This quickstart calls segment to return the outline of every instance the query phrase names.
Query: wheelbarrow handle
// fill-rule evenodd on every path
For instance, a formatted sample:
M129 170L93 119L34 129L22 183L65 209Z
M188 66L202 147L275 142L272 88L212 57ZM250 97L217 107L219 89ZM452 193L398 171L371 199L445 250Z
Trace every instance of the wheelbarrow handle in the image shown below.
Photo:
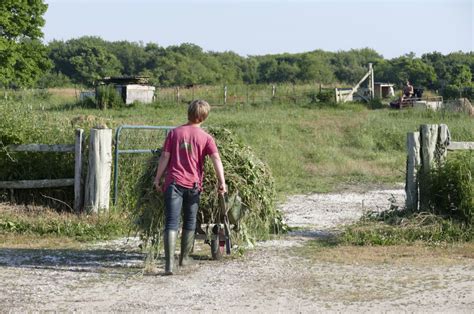
M228 211L227 204L227 199L228 197L227 193L219 193L218 196L219 205L220 209L222 215L226 215Z

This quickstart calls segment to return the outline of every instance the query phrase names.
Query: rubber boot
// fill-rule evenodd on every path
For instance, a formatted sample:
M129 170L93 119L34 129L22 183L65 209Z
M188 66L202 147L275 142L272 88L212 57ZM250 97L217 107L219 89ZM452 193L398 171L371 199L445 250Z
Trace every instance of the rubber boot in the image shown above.
M166 230L164 233L164 240L165 262L165 275L172 275L174 270L174 256L176 244L177 235L177 231L175 230Z
M183 229L182 232L181 247L181 251L179 263L180 266L187 266L191 264L193 260L189 255L193 249L195 236L195 231L193 230L187 230Z

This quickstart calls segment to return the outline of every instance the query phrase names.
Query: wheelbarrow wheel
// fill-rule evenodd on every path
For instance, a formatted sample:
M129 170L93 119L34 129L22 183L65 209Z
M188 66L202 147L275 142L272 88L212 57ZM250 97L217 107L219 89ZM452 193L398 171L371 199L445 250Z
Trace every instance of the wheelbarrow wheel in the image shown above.
M211 251L212 259L215 260L220 260L222 257L222 253L220 245L220 241L217 239L213 240L215 239L211 240Z

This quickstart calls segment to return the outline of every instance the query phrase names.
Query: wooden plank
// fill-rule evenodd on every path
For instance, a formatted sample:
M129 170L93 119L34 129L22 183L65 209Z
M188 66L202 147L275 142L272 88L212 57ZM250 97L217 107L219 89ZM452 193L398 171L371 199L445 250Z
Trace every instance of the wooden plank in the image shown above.
M73 207L76 212L79 212L82 208L83 203L82 178L82 154L83 134L83 130L78 128L75 132L75 163L74 186L74 203Z
M450 143L447 148L447 149L451 151L458 150L474 150L474 142L450 142Z
M352 89L349 94L345 97L343 102L344 102L353 95L353 94L359 87L362 82L365 81L370 74L370 72L371 74L370 69L364 76Z
M21 144L19 145L9 145L6 147L8 151L17 152L74 152L75 148L75 144L57 144L53 145L43 144Z
M29 180L7 181L0 181L0 189L27 189L46 188L50 188L70 186L74 186L74 179L45 179L43 180Z

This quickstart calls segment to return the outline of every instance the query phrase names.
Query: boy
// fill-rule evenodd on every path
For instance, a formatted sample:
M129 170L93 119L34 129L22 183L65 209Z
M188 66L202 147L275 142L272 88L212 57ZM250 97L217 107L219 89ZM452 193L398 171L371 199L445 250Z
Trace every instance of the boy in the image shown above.
M166 139L160 159L154 183L158 192L165 192L165 225L164 238L165 260L165 275L172 275L174 266L174 255L180 216L182 206L184 215L181 245L181 252L179 262L180 266L185 266L190 262L189 254L193 246L196 226L196 220L200 195L202 189L203 169L206 156L210 156L218 179L218 193L225 193L226 189L223 166L214 139L200 128L201 124L208 116L211 107L205 100L195 100L188 106L188 123L171 130ZM161 178L166 170L164 184L161 183Z

